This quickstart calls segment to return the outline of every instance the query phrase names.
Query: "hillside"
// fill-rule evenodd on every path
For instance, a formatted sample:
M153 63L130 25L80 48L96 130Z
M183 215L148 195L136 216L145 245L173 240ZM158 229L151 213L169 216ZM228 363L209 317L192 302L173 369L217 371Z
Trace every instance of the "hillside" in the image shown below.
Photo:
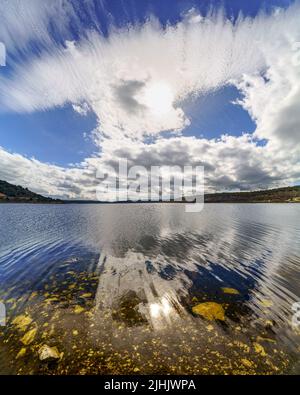
M5 181L0 180L0 203L62 203L62 201L55 199L49 198L35 193L25 188L11 184Z
M205 203L295 203L300 202L300 186L295 186L293 187L286 187L274 189L248 192L229 192L209 194L205 194ZM11 184L5 181L0 181L0 203L79 203L83 204L92 203L96 204L105 202L92 201L84 200L86 201L67 200L63 201L58 199L54 199L37 194L31 191L27 188L25 188Z
M300 186L295 186L293 187L286 187L274 189L257 191L245 192L229 192L209 194L205 194L205 203L300 203ZM137 202L128 201L110 202L100 201L78 200L65 200L64 203L89 204L101 204L130 203L173 203L175 200L167 201L152 202L149 200L140 200ZM183 197L183 201L179 201L176 203L187 203Z
M287 187L267 190L247 192L232 192L209 194L205 195L205 202L208 203L264 203L296 202L300 202L300 186L295 186L293 187Z

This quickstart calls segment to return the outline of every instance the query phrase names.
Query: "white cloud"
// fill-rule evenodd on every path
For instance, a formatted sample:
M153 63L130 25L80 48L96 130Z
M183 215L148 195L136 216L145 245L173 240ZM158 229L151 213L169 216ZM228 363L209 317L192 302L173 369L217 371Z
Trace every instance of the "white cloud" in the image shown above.
M126 156L135 164L189 164L204 163L207 170L207 190L259 188L297 182L300 177L299 159L300 155L299 138L300 66L296 63L299 48L295 46L300 40L300 7L298 2L286 10L278 10L272 15L260 15L253 19L240 17L234 24L221 13L204 17L192 10L185 15L181 23L163 29L155 18L142 25L137 25L118 30L112 29L107 39L95 31L85 31L75 10L67 0L62 1L63 12L58 22L52 19L58 3L54 1L52 6L39 6L39 2L31 0L28 10L33 20L25 28L23 23L28 11L17 17L15 8L6 12L0 30L0 39L4 38L15 51L26 48L30 40L38 37L33 27L38 23L43 50L39 56L28 58L24 56L22 61L13 64L13 73L0 77L0 108L5 111L30 112L49 109L71 103L75 111L83 115L92 110L98 118L99 126L93 133L101 153L98 158L87 158L80 168L67 169L46 164L1 150L1 178L28 186L39 192L79 198L94 198L96 168L116 161L118 157ZM182 132L190 122L182 107L182 101L192 96L203 95L228 84L235 84L244 96L240 103L250 114L258 125L253 136L238 137L226 136L218 140L180 137L160 138L161 131ZM63 36L68 38L63 45L53 41L48 32L49 19ZM82 38L76 42L67 33L70 22L75 23ZM144 142L148 135L156 138L150 145ZM265 146L258 145L257 138L269 140Z
M19 51L25 52L30 50L30 45L33 41L46 49L53 45L54 41L49 33L50 29L50 22L55 28L58 33L67 34L69 22L76 17L75 11L68 0L56 0L48 2L43 2L39 0L29 0L25 1L13 0L0 0L0 38L5 44L9 52L12 53Z
M95 196L95 171L92 166L89 166L88 162L83 162L81 168L65 168L41 162L33 158L27 158L19 154L9 152L0 147L0 179L5 180L13 184L26 187L38 193L48 196L55 196L64 198L93 199Z
M300 176L299 149L293 153L280 151L258 146L250 135L245 135L240 137L225 136L220 139L211 140L180 136L167 139L160 139L150 144L139 141L107 139L103 143L103 151L101 157L88 158L77 168L64 168L48 164L16 154L9 153L3 149L0 149L0 179L4 179L14 184L20 184L42 194L74 199L96 199L96 187L102 182L95 177L97 169L106 170L108 165L118 168L119 159L127 158L129 166L140 165L150 169L150 165L165 166L203 165L205 169L205 186L206 192L229 190L239 190L260 189L266 187L274 187L293 184L299 180ZM107 199L107 195L103 195L105 199Z
M300 141L300 69L300 62L295 61L295 54L293 50L294 41L287 41L282 47L278 48L276 54L270 54L273 58L267 71L264 77L257 75L253 76L249 75L245 75L242 82L237 85L243 93L244 97L241 103L244 107L251 115L256 122L257 126L254 135L261 139L266 139L270 141L269 145L275 145L283 149L294 148L299 145Z
M271 16L259 17L253 20L241 19L234 24L224 18L222 14L196 19L193 14L193 24L190 16L174 26L161 27L156 19L152 19L143 25L112 31L108 39L92 31L79 42L67 41L65 46L51 46L43 56L17 65L12 79L0 79L0 88L4 93L1 101L3 107L17 111L32 111L64 105L67 101L75 104L86 101L98 117L101 130L106 136L113 137L125 135L135 138L158 133L165 130L182 130L189 123L179 103L190 95L204 94L227 84L233 79L240 79L244 73L252 74L265 68L264 42L269 43L281 35L282 22L279 16L275 24ZM165 106L169 108L163 115L154 111L146 97L163 83L171 94L166 99ZM152 96L152 103L160 98L160 91Z

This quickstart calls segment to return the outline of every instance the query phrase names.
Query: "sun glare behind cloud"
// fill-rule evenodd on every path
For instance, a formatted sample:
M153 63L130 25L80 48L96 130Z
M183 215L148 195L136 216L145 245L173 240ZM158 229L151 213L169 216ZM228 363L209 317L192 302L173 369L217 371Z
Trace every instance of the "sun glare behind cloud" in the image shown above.
M156 82L146 87L141 98L144 105L149 108L151 112L152 112L156 115L161 116L166 114L172 110L174 99L174 95L171 88L167 83L163 82Z

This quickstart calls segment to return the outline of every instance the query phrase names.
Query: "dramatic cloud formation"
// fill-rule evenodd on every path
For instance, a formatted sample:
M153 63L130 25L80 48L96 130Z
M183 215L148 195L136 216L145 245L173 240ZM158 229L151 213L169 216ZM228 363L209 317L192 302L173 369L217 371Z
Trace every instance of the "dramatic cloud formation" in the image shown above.
M154 17L143 24L130 26L122 29L112 29L107 37L100 33L101 27L95 20L91 29L85 29L79 17L80 12L66 0L44 4L31 0L20 14L14 1L3 9L0 37L13 53L22 52L22 60L12 62L10 74L0 76L0 109L22 113L49 109L70 104L84 117L90 110L97 115L98 127L92 132L100 154L94 158L87 158L80 167L65 169L0 151L1 168L0 177L12 181L16 180L43 193L59 196L94 198L96 167L115 163L118 158L127 157L132 164L153 165L171 165L204 164L206 172L206 190L212 190L260 188L298 182L300 175L300 140L299 136L300 114L300 44L300 7L299 2L285 10L278 9L271 15L260 14L253 19L240 17L233 23L220 12L202 16L193 9L186 13L178 24L162 27ZM242 98L237 104L247 110L258 126L253 134L240 137L226 136L210 140L184 136L184 130L191 123L182 105L198 95L205 95L227 85L234 85L242 94ZM32 40L42 49L34 56L29 50ZM92 2L87 2L86 13L93 13ZM171 131L169 138L163 138L161 132ZM70 33L76 29L77 37ZM62 42L56 37L65 37ZM146 142L151 137L151 143Z
M70 198L89 198L91 199L95 197L95 172L88 169L88 163L83 163L81 168L67 169L57 166L41 162L35 159L30 159L18 154L9 153L0 147L0 179L19 185L23 185L41 194L59 197Z
M239 80L245 72L251 74L261 71L265 66L265 47L257 48L263 34L268 36L264 38L269 42L279 35L281 20L274 24L271 17L266 17L263 24L260 18L251 21L241 19L234 25L224 18L221 13L195 22L189 13L182 22L174 26L161 27L157 20L153 19L141 26L134 26L122 30L112 31L108 39L94 32L89 32L85 38L78 42L66 41L65 46L52 44L44 56L16 65L15 72L11 78L2 82L2 107L18 111L32 111L60 106L68 102L80 104L85 101L99 118L101 132L106 136L113 137L125 136L135 138L158 133L165 130L182 130L189 122L180 105L181 101L192 95L204 94L227 84L234 79ZM164 111L155 111L163 106Z

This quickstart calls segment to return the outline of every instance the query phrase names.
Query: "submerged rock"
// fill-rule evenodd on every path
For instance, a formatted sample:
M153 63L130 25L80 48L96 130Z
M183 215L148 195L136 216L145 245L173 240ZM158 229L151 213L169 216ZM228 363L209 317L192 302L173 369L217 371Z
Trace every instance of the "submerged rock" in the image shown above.
M33 321L31 317L27 315L18 315L12 322L12 324L16 326L20 331L25 331L26 329L32 322Z
M59 353L57 347L51 347L45 344L40 348L38 352L39 356L39 359L44 362L46 362L57 361L61 359L63 355L63 353Z
M37 332L37 328L34 328L29 331L25 333L25 335L21 338L21 342L26 346L32 343L35 337Z
M225 319L225 312L221 304L220 304L213 302L204 302L206 303L201 303L197 305L192 308L193 313L200 315L209 320L216 320L216 319L224 321Z

